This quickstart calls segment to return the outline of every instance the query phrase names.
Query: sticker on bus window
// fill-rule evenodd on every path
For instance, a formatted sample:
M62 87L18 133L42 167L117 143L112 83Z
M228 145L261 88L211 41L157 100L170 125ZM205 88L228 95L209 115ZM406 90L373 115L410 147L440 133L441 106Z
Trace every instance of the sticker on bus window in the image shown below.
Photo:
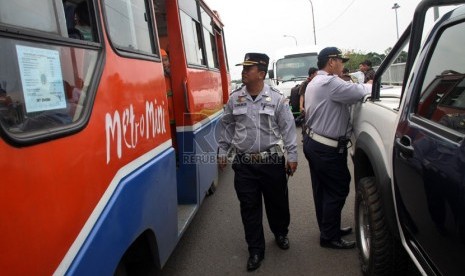
M55 50L46 49L31 47L17 45L16 47L23 90L26 109L27 113L34 112L66 108L66 100L63 82L59 52Z

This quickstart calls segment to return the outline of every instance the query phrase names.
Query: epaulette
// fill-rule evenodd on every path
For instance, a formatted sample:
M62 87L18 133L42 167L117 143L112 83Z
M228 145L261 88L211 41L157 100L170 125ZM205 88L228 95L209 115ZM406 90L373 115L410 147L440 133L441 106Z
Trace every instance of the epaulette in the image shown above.
M242 87L240 87L234 90L229 94L230 96L234 93L240 91L241 91Z
M274 87L270 86L270 90L272 91L280 94L283 95L283 93Z

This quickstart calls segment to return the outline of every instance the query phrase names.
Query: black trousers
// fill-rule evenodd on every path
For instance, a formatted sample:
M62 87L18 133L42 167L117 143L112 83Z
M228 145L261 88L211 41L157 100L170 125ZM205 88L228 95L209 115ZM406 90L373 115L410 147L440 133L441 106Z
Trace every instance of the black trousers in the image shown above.
M237 155L232 166L235 172L234 184L237 195L240 202L240 210L245 232L245 238L248 245L249 254L264 254L265 246L264 232L262 223L263 217L262 196L263 198L270 229L276 235L287 235L290 218L287 181L285 170L285 157L272 158L268 160L262 160L258 162L250 160Z
M313 195L317 219L320 232L320 240L338 240L342 237L340 236L341 220L341 213L350 189L350 183L351 177L347 163L347 150L343 153L338 153L336 148L325 145L315 141L304 135L304 153L309 164L313 191Z

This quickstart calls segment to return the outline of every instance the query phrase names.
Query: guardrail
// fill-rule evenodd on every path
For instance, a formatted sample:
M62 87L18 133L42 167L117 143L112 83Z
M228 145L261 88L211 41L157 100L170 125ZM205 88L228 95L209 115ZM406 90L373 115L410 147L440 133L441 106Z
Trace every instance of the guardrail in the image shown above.
M389 85L396 85L401 86L403 82L403 80L405 69L405 62L403 63L399 63L391 64L391 65L383 75L381 82L382 84ZM375 71L376 70L378 69L378 65L377 67L373 67Z

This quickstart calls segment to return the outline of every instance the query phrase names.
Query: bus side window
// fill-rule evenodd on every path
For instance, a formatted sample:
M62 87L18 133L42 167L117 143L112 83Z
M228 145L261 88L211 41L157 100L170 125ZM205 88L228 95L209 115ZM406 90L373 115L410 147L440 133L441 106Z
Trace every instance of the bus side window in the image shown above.
M204 8L200 7L202 26L204 38L205 50L207 58L207 64L209 68L219 68L219 62L217 48L216 43L213 26L214 24L211 18L207 13Z
M152 23L152 18L150 10L150 5L148 0L104 0L104 9L109 31L110 41L114 43L117 49L127 52L148 55L153 55L155 52L155 46L153 36L154 33Z
M182 28L182 33L187 61L190 64L195 65L206 66L207 64L206 60L204 56L204 52L201 33L202 29L200 22L199 16L197 10L197 6L196 1L179 1L180 9L181 24Z
M169 42L168 35L167 22L167 18L165 2L164 0L156 0L154 1L155 9L155 15L157 31L158 36L159 40L160 48L164 49L168 51L169 51Z
M74 4L70 4L64 3L65 16L66 20L66 24L69 38L78 39L83 39L83 37L81 33L75 28L74 18L75 14L75 10L76 8Z
M87 1L83 1L77 4L69 1L65 1L64 4L64 9L66 20L66 24L68 33L68 37L78 39L89 41L95 41L95 35L94 28L92 28L92 22L96 22L91 20L91 14Z
M67 32L65 18L61 0L50 0L52 1L44 0L37 1L29 0L16 0L14 1L0 1L0 23L12 26L17 26L30 29L52 33L62 36L67 36Z

